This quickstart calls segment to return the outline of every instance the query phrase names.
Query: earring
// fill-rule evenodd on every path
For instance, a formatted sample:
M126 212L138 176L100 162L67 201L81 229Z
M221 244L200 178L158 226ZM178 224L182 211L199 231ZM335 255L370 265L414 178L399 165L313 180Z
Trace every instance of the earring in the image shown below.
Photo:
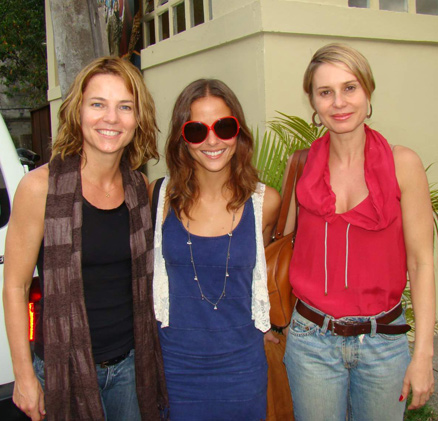
M368 115L366 116L368 120L369 119L370 119L372 115L373 111L372 105L370 103L370 111Z
M312 122L315 127L320 127L324 124L320 123L322 122L318 123L316 122L315 117L317 116L317 112L315 111L312 116Z

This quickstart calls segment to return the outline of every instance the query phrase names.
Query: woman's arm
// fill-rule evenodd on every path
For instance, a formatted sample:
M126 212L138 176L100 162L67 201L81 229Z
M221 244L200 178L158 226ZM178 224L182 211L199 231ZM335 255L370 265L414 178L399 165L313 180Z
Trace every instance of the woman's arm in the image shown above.
M34 373L28 338L28 305L29 291L44 230L44 217L48 180L48 167L41 167L26 175L19 184L15 196L6 239L6 248L5 253L3 302L5 313L6 328L8 336L15 378L15 384L12 401L34 421L43 419L45 413L43 391Z
M403 400L407 397L411 387L413 396L409 409L418 408L426 403L434 389L434 382L432 362L433 352L433 339L435 320L435 290L433 260L433 220L429 189L425 172L420 159L413 151L404 147L398 146L393 149L397 178L401 191L401 205L403 221L403 228L406 247L408 272L409 276L413 308L415 316L415 346L412 359L405 376L402 392Z
M271 238L272 234L277 222L280 208L281 200L280 194L272 187L266 186L264 197L263 208L263 219L262 223L263 227L263 233L264 245L267 246L271 242Z

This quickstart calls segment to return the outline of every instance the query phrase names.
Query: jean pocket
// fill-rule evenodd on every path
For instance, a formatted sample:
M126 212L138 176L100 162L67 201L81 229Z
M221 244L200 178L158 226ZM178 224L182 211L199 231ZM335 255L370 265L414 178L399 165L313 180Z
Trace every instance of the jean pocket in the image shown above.
M292 319L290 328L289 333L296 336L308 336L313 335L319 330L319 326L302 316L295 310Z
M34 357L33 366L35 374L44 389L45 378L44 369L44 361L42 360L35 354Z
M394 341L401 340L405 339L406 335L407 334L387 334L379 333L378 336L379 336L383 339L390 341ZM399 325L406 324L406 319L403 310L403 313L396 319L392 321L389 325Z

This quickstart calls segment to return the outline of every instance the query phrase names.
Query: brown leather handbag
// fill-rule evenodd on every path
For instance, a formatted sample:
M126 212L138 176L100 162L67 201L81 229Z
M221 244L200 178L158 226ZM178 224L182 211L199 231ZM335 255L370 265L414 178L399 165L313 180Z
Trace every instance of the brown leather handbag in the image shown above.
M296 220L294 232L284 236L283 235L292 196L297 182L302 173L307 157L308 150L299 150L294 153L290 167L281 206L280 214L275 235L275 241L265 248L268 274L268 287L271 307L270 316L271 323L277 330L288 325L290 321L295 301L289 279L289 268L293 250L293 242L297 225ZM283 361L286 345L286 337L274 330L273 333L280 342L276 344L265 340L265 350L268 366L267 405L267 412L266 421L294 421L292 398L285 367Z
M265 254L267 266L267 270L268 288L271 308L270 311L270 317L271 323L275 329L280 329L286 327L290 322L294 305L296 299L292 292L292 288L289 281L289 267L293 252L293 243L297 227L297 220L296 218L294 231L284 236L283 234L291 201L292 195L295 191L296 185L303 171L309 149L295 151L293 155L287 178L278 221L275 233L274 242L270 243L265 249Z

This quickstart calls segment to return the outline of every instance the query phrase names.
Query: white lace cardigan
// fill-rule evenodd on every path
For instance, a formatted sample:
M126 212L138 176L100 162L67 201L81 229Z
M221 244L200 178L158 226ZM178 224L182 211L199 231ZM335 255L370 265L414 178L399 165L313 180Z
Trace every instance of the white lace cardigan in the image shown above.
M252 318L255 324L255 327L264 333L271 328L269 316L270 305L267 284L266 266L262 228L263 204L265 185L259 182L256 191L252 196L255 213L256 253L256 263L253 271L252 294ZM161 186L158 202L156 220L154 246L154 267L153 290L154 306L156 319L161 322L161 328L169 326L169 285L165 262L162 252L162 229L165 195L168 177L166 176Z

